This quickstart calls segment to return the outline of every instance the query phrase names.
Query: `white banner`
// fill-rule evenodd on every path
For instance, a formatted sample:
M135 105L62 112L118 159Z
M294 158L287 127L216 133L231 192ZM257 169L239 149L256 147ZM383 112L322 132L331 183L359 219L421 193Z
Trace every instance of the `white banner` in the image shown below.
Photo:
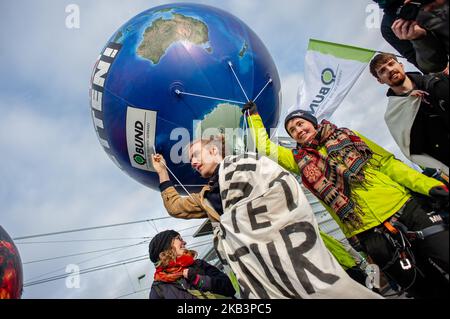
M346 96L375 53L375 51L333 43L310 39L308 49L305 59L305 76L304 81L298 92L297 104L290 108L289 112L299 109L305 110L313 112L319 121L325 118L328 120Z
M240 285L242 298L260 298L264 299L279 298L381 298L381 297L350 278L325 246L319 234L318 226L311 208L299 184L294 176L266 157L257 158L253 153L237 156L229 156L221 163L219 180L224 213L219 224L215 224L214 241L216 250L223 263L232 269Z

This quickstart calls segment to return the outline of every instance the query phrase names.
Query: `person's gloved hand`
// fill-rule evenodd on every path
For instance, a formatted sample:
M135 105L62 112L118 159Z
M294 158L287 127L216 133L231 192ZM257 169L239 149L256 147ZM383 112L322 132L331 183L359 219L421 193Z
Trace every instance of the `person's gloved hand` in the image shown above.
M183 272L183 276L187 279L187 281L194 285L196 285L197 284L199 280L199 276L196 269L191 267L187 269L186 268Z
M433 201L433 209L438 210L443 210L448 211L449 209L449 191L447 187L445 186L437 186L432 188L429 192L429 194Z
M242 109L242 113L245 114L247 110L248 112L249 110L250 115L256 114L258 112L257 107L257 106L253 101L249 101L244 105Z

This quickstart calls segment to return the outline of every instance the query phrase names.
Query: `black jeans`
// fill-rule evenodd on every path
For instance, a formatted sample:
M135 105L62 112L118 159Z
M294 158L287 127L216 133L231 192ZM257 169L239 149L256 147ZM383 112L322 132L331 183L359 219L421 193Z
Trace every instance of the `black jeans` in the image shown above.
M449 236L448 229L422 239L416 239L411 241L412 251L414 255L418 271L414 268L407 270L403 270L398 259L390 266L385 269L384 273L393 280L397 282L402 288L407 288L414 280L415 274L415 283L406 291L412 296L416 298L449 298L449 284L447 280L437 267L433 266L429 259L445 272L449 274ZM357 235L362 247L378 266L381 270L392 260L395 251L394 247L383 234L371 229ZM402 214L398 220L406 226L409 231L418 231L430 226L442 223L439 219L433 218L422 208L416 200L412 200L406 204Z

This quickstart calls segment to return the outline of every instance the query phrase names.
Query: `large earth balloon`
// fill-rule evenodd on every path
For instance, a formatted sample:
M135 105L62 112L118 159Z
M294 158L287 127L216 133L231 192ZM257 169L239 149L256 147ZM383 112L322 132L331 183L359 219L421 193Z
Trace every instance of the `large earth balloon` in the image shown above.
M4 229L0 225L0 299L17 299L21 297L23 285L23 281L22 262L18 250L9 236Z
M111 38L101 52L93 71L90 92L93 121L101 144L114 163L134 179L151 188L157 188L159 181L148 158L155 151L163 154L171 170L184 185L201 185L205 183L182 158L182 146L197 138L208 128L216 128L228 136L226 129L246 127L240 110L247 99L256 100L259 112L268 129L276 127L279 118L281 98L279 77L274 63L267 49L255 33L238 18L222 10L209 6L194 4L169 4L144 11L123 25Z

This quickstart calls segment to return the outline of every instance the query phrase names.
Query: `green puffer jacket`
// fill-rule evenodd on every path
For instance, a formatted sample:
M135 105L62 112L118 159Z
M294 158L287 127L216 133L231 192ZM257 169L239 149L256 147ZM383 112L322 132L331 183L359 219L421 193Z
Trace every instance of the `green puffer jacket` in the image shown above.
M326 205L324 205L333 218L338 224L346 236L348 238L379 225L398 211L411 197L410 190L424 195L428 195L431 188L442 185L442 183L432 178L427 177L398 160L390 153L375 143L356 132L355 132L369 147L374 153L373 157L371 161L374 165L368 165L365 169L366 183L365 188L359 186L353 189L357 196L355 200L365 214L362 217L363 224L360 228L350 230L343 224L332 209ZM277 145L270 141L261 118L258 114L248 117L248 123L257 148L259 153L267 156L278 162L278 164L294 174L300 175L299 168L290 149ZM325 155L327 154L325 147L321 147L318 151Z

